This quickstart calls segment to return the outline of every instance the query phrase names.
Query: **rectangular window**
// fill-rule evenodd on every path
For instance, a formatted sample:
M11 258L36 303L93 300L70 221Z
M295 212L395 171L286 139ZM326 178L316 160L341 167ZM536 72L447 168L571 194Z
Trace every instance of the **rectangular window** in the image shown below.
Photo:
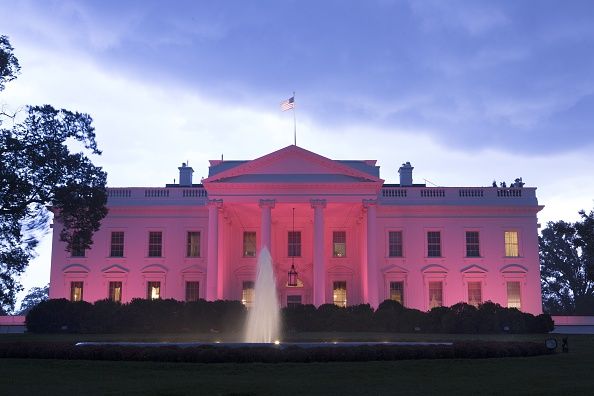
M242 286L242 302L247 308L251 308L253 306L254 300L255 290L255 286L253 281L243 281Z
M466 231L466 257L480 257L479 231Z
M109 300L113 301L114 302L121 302L122 300L122 282L120 281L110 281L109 284Z
M397 281L395 282L390 282L390 300L396 301L400 303L400 304L404 306L404 299L403 284L405 284L401 281Z
M508 281L507 284L507 308L514 308L521 309L521 303L520 282L518 281Z
M288 257L301 257L301 231L288 231Z
M149 242L148 257L162 257L162 231L150 231L149 234Z
M294 307L298 306L302 304L302 296L300 295L287 295L287 307Z
M443 282L438 281L436 282L429 282L429 309L443 306Z
M199 298L199 282L197 281L187 281L186 284L185 300L188 302L197 301Z
M516 231L505 231L505 257L519 257L519 253L518 232Z
M389 257L403 257L403 244L402 231L389 231Z
M71 282L71 286L70 301L76 302L84 300L83 299L83 282L81 281L73 281L75 282Z
M243 257L255 257L256 255L256 232L252 231L244 231L243 236Z
M124 232L120 231L111 232L110 255L110 257L124 257Z
M334 231L333 234L333 257L345 257L346 255L346 232L344 231Z
M427 234L427 257L441 257L441 235L440 231L428 231Z
M333 303L340 307L347 307L347 290L346 281L334 281L333 284Z
M468 304L477 307L481 304L482 304L482 284L481 282L474 281L472 282L468 282Z
M186 257L200 257L200 232L194 231L188 231L187 234L187 240Z
M71 257L85 257L85 255L86 251L81 242L81 238L78 234L74 234L71 246Z
M160 282L158 281L153 281L151 282L147 282L147 299L151 299L152 300L161 298L160 286Z

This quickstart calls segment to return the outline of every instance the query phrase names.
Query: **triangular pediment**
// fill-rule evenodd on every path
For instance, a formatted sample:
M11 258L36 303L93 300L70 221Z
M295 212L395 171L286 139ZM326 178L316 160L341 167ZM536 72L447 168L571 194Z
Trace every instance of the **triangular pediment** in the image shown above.
M202 182L206 184L219 182L234 183L273 183L277 182L288 183L348 183L365 182L380 183L384 182L377 176L378 172L374 161L342 161L332 160L294 145L292 145L251 161L232 161L231 165L223 161L211 161L210 176Z

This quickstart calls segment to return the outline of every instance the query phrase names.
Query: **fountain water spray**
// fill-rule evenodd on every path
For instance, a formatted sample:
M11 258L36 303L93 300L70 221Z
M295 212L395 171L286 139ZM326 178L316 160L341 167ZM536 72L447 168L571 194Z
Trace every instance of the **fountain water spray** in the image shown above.
M249 309L248 316L247 325L245 333L245 342L252 343L271 343L278 340L280 328L280 312L275 279L270 252L266 247L263 247L260 252L257 264L257 274L254 293L254 305Z

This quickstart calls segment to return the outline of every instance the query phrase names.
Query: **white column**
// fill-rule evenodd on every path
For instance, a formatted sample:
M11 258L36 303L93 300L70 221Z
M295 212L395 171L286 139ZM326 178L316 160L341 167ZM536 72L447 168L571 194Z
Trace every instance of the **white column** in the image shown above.
M208 223L208 252L206 282L206 299L209 301L213 301L217 299L218 295L218 268L219 264L218 259L218 239L219 211L222 206L223 201L219 199L209 200L207 204L209 212Z
M379 292L377 262L377 224L376 220L377 216L376 210L377 200L363 200L363 204L367 211L367 275L367 301L373 308L377 308L379 304Z
M313 238L314 242L313 255L313 304L317 307L325 303L325 281L324 248L324 212L323 210L326 206L326 200L322 199L313 199L309 202L314 210L314 233Z
M259 203L261 210L261 226L260 249L266 247L271 252L271 211L275 206L275 199L261 199Z

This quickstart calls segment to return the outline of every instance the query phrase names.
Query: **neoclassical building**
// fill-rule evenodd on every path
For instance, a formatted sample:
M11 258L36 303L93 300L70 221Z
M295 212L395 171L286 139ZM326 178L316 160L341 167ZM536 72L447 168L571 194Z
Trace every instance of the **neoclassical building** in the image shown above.
M108 213L95 237L92 249L67 251L59 238L61 223L54 223L50 297L90 301L105 299L127 302L134 298L172 298L180 300L221 299L242 300L248 307L253 300L258 251L268 246L273 259L279 298L283 305L333 303L341 306L368 303L375 307L385 299L398 300L405 306L422 310L464 302L476 305L488 300L531 313L541 313L541 299L537 229L537 214L542 208L537 201L535 190L518 183L509 188L491 187L430 187L413 183L413 167L407 162L399 169L400 184L384 184L375 160L333 160L293 145L253 160L210 160L209 175L200 185L192 182L193 169L183 164L179 169L179 183L160 187L109 188Z

